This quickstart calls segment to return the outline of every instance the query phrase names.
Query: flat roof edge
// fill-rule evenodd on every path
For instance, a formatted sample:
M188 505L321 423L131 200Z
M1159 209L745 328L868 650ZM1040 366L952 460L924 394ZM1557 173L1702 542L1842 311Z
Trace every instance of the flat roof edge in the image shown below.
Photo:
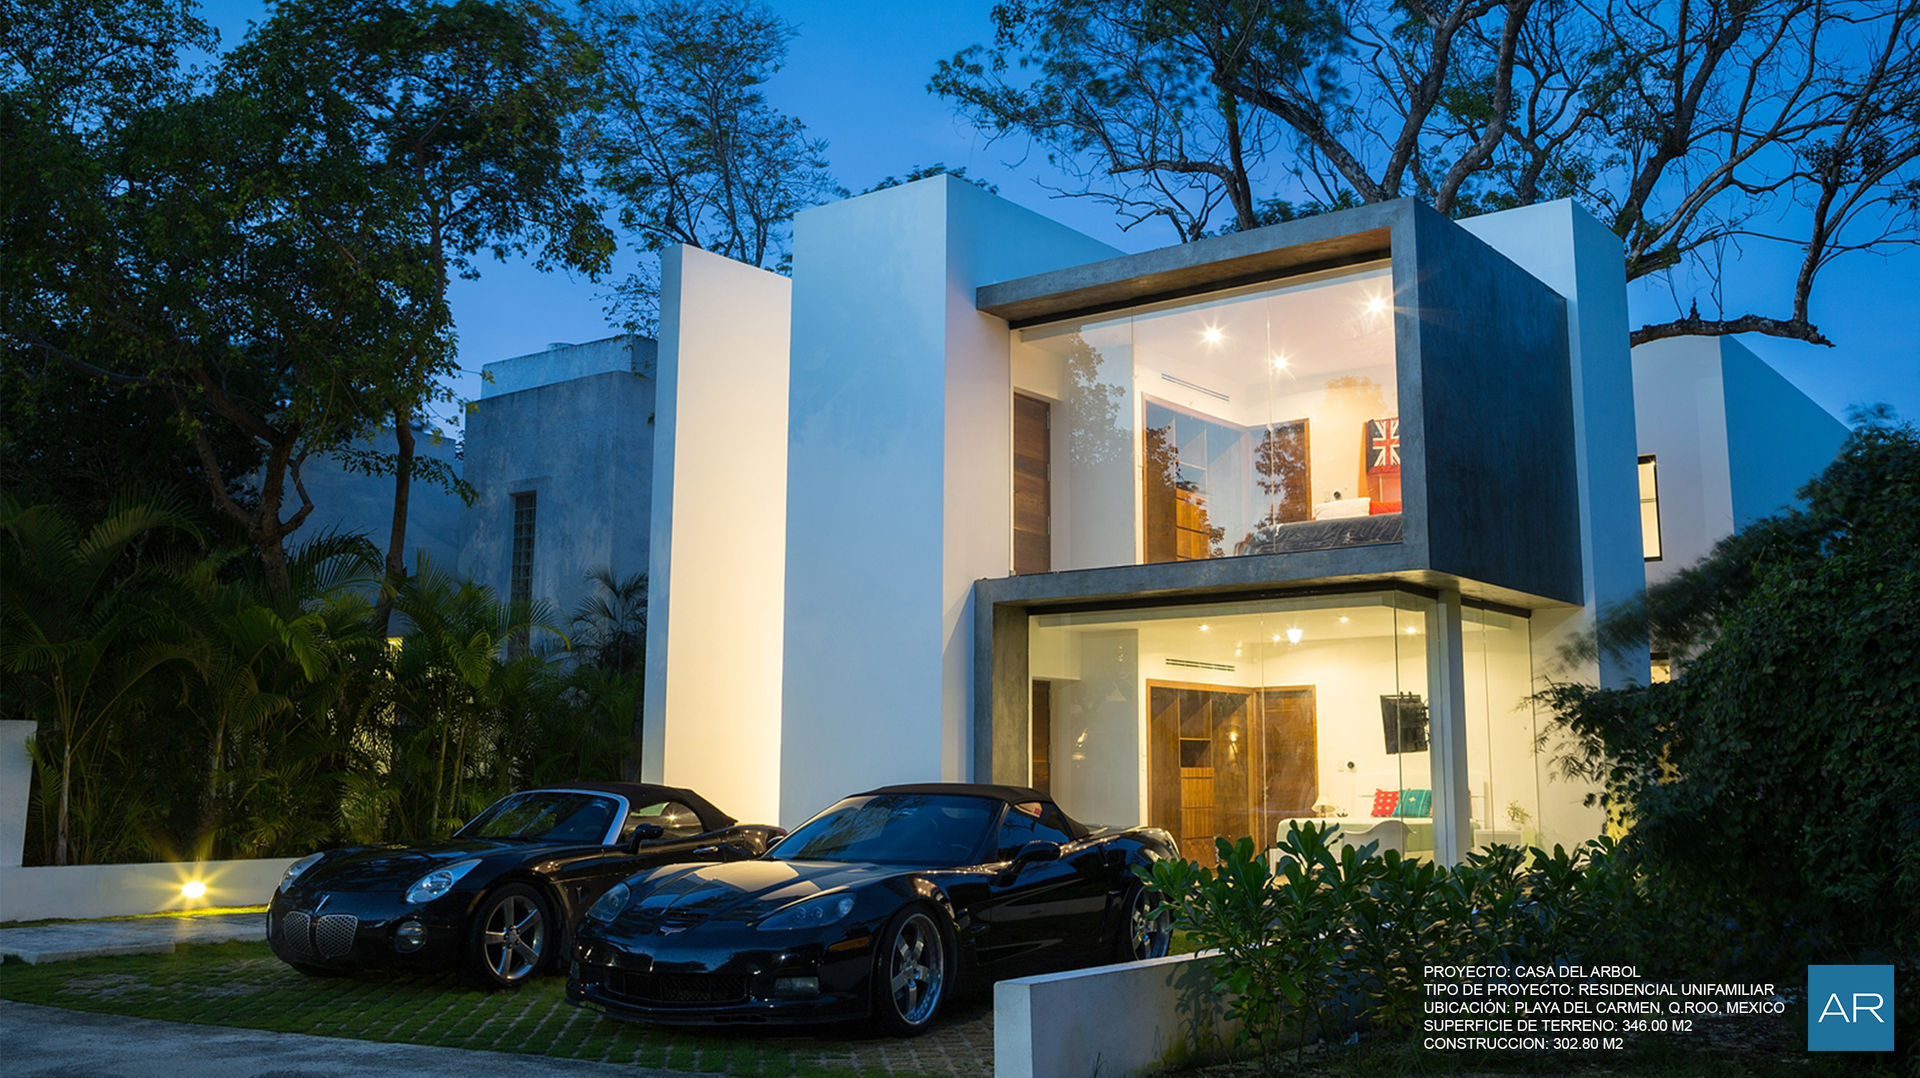
M1408 225L1419 204L1413 199L1402 199L1326 214L981 286L976 293L976 309L1002 318L1017 326L1109 310L1389 257L1392 228Z

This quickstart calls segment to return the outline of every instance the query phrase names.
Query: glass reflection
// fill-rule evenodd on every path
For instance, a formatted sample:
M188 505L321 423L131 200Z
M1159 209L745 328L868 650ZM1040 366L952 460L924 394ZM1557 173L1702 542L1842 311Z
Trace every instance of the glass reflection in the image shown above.
M1215 558L1400 540L1399 426L1390 266L1380 264L1142 308L1096 320L1055 323L1019 331L1013 349L1014 391L1051 407L1050 567L1054 569Z

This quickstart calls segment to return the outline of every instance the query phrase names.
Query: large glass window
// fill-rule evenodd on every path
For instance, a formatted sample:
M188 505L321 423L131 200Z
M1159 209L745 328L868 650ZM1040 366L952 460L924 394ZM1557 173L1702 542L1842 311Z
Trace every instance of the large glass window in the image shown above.
M1056 569L1201 559L1400 541L1399 426L1391 269L1381 263L1020 330L1013 348L1014 390L1023 401L1044 403L1049 412L1048 563Z
M1314 819L1337 823L1351 842L1378 842L1414 857L1433 851L1429 647L1438 607L1431 599L1390 591L1364 594L1035 616L1030 620L1029 659L1033 706L1047 714L1045 745L1034 743L1036 775L1043 766L1050 791L1068 813L1086 822L1115 825L1149 823L1172 832L1186 855L1210 863L1216 838L1253 837L1270 846L1294 823Z
M1482 848L1493 844L1526 847L1541 843L1538 769L1536 765L1536 717L1534 708L1530 628L1526 618L1517 614L1468 606L1462 612L1466 744L1468 763L1472 848Z

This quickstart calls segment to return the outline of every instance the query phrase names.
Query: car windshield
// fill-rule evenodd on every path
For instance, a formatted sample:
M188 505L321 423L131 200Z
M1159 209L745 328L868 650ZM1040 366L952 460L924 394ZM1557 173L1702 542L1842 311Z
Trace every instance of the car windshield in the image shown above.
M780 841L766 856L775 860L853 862L945 866L964 864L976 859L1000 803L988 798L929 794L880 794L842 800Z
M531 791L510 795L495 803L459 830L455 837L522 841L604 843L615 816L617 803L612 797L579 792Z

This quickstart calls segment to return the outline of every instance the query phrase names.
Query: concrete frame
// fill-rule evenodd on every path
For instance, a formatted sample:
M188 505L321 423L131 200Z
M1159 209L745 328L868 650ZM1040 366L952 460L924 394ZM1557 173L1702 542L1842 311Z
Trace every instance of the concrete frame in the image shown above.
M1575 441L1573 347L1567 300L1479 240L1414 200L1399 200L983 287L976 294L981 308L1022 326L1206 293L1247 283L1391 257L1404 507L1402 542L1325 550L979 579L974 585L974 774L999 782L1027 782L1027 618L1032 612L1376 589L1396 584L1438 600L1428 639L1434 781L1435 857L1455 864L1471 845L1461 598L1521 609L1567 609L1581 605L1589 591L1582 576L1582 487Z

